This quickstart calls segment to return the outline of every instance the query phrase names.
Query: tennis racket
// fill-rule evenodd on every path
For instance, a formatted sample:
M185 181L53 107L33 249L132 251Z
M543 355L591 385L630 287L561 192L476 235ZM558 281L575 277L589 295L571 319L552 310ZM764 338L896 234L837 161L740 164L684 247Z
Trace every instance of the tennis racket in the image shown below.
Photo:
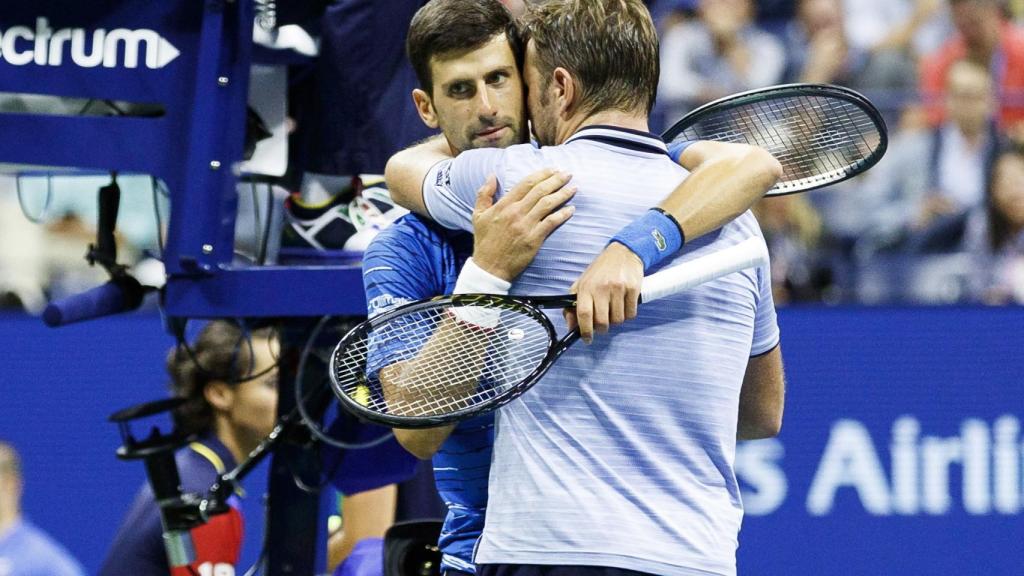
M424 428L462 420L496 409L516 398L533 386L580 336L575 330L560 338L542 309L574 307L576 295L529 297L467 294L443 296L407 304L360 323L339 342L332 354L330 365L331 385L342 406L363 419L399 428ZM652 274L642 281L641 302L646 303L747 268L763 265L768 261L767 249L762 238L751 238L735 245Z
M706 140L748 144L767 149L783 166L783 176L766 195L783 195L811 190L843 181L866 171L879 161L887 149L888 139L885 123L878 111L867 98L852 90L838 86L813 84L789 84L753 90L728 96L704 105L687 114L661 136L668 143L681 140Z

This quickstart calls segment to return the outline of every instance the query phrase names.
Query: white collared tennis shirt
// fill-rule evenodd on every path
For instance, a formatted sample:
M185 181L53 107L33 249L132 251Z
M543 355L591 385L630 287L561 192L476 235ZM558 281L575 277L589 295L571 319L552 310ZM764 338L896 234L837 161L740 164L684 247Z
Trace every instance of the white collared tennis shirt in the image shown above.
M587 565L616 567L663 575L733 575L743 505L733 467L740 388L749 357L771 351L780 341L767 266L742 271L641 307L637 318L599 337L589 346L579 343L567 351L535 387L498 412L486 526L475 557L477 563ZM528 145L470 151L434 167L424 182L424 200L432 218L446 227L470 230L476 190L493 173L503 192L529 174L547 166L573 174L575 215L546 241L533 263L513 284L512 294L564 294L617 231L666 197L688 174L668 157L663 142L652 134L600 125L581 129L563 145L539 148ZM689 243L665 267L762 235L749 211L717 231ZM560 332L566 331L559 312L549 314Z

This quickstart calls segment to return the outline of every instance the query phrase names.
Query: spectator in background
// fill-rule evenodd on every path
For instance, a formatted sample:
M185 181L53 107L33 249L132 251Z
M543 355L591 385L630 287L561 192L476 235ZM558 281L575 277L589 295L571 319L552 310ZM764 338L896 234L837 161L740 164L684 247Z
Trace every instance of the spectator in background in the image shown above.
M697 19L678 22L664 32L660 53L661 74L658 98L661 105L665 106L670 121L674 121L696 106L729 94L754 88L779 83L786 62L782 45L774 36L755 27L753 23L755 8L752 0L700 0L697 4Z
M974 290L979 300L991 304L1024 303L1024 152L1017 148L1001 152L995 160L987 194L984 218L973 218L967 243L978 258L980 272L977 276L985 281Z
M914 87L913 76L907 72L916 69L918 59L923 54L929 54L937 50L950 35L951 27L945 0L842 0L846 36L851 50L865 55L864 69L859 77L859 87L867 89L910 89Z
M828 83L851 85L857 74L863 66L865 55L851 47L845 36L844 17L841 0L799 0L796 18L790 22L785 31L787 61L785 81L790 82Z
M822 221L805 195L778 196L761 199L752 209L760 225L771 254L771 273L773 298L777 304L804 301L817 301L822 299L822 294L830 279L822 277L817 249L822 235Z
M998 133L993 120L997 106L993 79L988 69L968 60L961 60L950 66L945 84L946 120L934 129L913 131L896 139L892 149L901 160L898 175L899 195L904 198L908 208L906 224L911 235L909 249L916 252L952 251L960 248L968 216L984 204L987 178L998 144Z
M1024 32L1006 20L1000 0L949 0L953 20L957 33L936 52L930 55L921 63L920 78L920 88L928 106L928 119L932 126L942 123L945 112L940 105L949 71L955 62L966 59L988 69L996 85L999 102L999 125L1002 130L1020 130L1014 126L1024 119Z
M67 551L22 516L21 503L23 484L19 456L11 445L0 441L0 576L84 576L84 570Z
M188 350L183 346L176 346L169 351L166 363L172 395L188 400L173 413L178 431L197 435L197 439L175 455L184 492L206 494L219 474L237 467L275 427L278 396L278 361L280 346L276 332L270 327L248 330L229 320L213 320L206 325ZM116 536L100 574L114 576L176 575L236 573L244 535L244 521L236 495L230 499L230 512L213 516L204 524L191 530L197 560L188 568L170 570L163 543L160 514L150 486L146 485L139 491ZM394 485L346 497L343 503L343 528L332 534L328 544L328 561L331 568L343 561L362 539L380 538L393 521L395 505Z
M279 344L275 333L267 327L249 332L229 321L215 320L206 325L189 350L182 346L171 348L166 361L173 395L188 399L174 414L176 428L185 433L198 435L197 440L175 454L183 492L206 493L219 474L231 469L244 459L274 427L276 418ZM217 574L230 569L234 574L243 542L244 523L236 497L232 496L230 512L212 516L208 522L190 531L197 556L192 566L171 571L164 547L159 509L150 486L146 485L139 491L116 536L100 574L106 576L184 575L209 571Z

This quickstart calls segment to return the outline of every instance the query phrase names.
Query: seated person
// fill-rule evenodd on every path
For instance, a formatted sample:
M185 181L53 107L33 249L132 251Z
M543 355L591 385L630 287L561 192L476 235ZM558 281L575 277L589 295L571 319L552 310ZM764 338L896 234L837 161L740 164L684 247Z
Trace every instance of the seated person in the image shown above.
M198 435L198 439L175 455L184 491L205 493L220 474L235 467L274 428L276 416L279 343L270 327L246 332L234 323L224 320L215 320L206 325L188 352L184 347L175 347L168 354L167 365L173 395L188 399L174 414L177 428ZM115 537L100 574L114 576L129 574L134 576L205 573L203 566L212 566L216 574L219 566L237 567L242 544L244 523L237 501L231 502L231 512L213 516L209 522L191 531L196 553L195 563L171 571L164 548L160 512L148 483L141 489Z

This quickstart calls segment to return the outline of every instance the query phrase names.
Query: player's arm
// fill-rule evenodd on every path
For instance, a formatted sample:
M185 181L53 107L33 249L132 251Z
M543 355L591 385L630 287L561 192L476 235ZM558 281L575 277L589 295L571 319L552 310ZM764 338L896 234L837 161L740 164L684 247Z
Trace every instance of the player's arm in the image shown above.
M438 163L453 158L451 149L443 135L438 135L413 145L397 153L390 158L385 169L385 177L392 199L401 206L424 216L431 217L425 206L423 194L424 182L427 175Z
M446 141L438 136L418 144L414 145L392 156L385 170L385 175L392 197L399 205L425 216L447 228L473 231L472 219L478 191L491 176L497 175L499 179L504 172L505 149L484 148L465 151L454 158Z
M341 505L342 527L328 536L327 552L328 556L327 565L332 574L338 566L349 557L358 542L370 538L383 538L388 528L394 523L397 500L397 485L391 484L379 488L344 496Z
M400 223L373 240L365 252L363 264L363 280L369 316L382 313L395 306L408 302L432 297L444 290L437 282L438 272L430 267L435 256L428 246L420 241L416 234L398 235ZM410 452L420 458L429 458L435 448L429 450L419 444L429 440L428 445L440 445L451 431L450 426L442 429L420 431L418 435L413 431L395 430L396 439ZM379 369L384 373L393 367L386 366Z
M780 346L776 346L768 352L750 358L744 377L740 395L737 434L737 439L746 440L775 437L779 433L782 423L785 389L784 373Z
M578 325L584 341L589 342L595 332L604 333L611 326L636 317L641 283L646 271L681 248L684 243L718 228L746 211L772 187L782 175L782 167L776 159L763 149L747 145L699 140L670 150L670 154L691 174L656 207L621 231L570 289L578 294L576 310L566 314L570 327Z

